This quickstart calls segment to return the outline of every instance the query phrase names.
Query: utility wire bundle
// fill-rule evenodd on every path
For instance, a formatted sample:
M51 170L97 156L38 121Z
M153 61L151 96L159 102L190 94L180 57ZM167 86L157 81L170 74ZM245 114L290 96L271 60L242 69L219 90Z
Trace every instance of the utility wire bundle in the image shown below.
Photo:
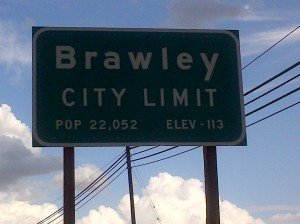
M292 70L300 65L300 61L297 62L281 72L275 75L269 79L258 85L245 93L244 96L246 96L252 93L253 93L264 86L268 84L274 80L284 75L288 72ZM287 97L299 91L300 89L299 84L296 88L265 104L245 114L246 117L251 115ZM298 78L299 78L300 74L297 74L291 78L272 88L264 93L245 103L245 106L250 104L267 95L285 85ZM298 101L286 107L267 116L252 123L246 126L249 127L275 115L280 113L297 105L300 103L300 101Z
M112 165L111 165L100 175L86 187L78 194L76 195L75 200L76 211L83 207L84 206L91 200L105 189L123 173L126 169L126 154L125 152L115 160ZM48 224L53 223L63 216L63 207L61 207L56 211L54 212L44 219L37 223L38 224ZM61 219L58 223L62 221Z

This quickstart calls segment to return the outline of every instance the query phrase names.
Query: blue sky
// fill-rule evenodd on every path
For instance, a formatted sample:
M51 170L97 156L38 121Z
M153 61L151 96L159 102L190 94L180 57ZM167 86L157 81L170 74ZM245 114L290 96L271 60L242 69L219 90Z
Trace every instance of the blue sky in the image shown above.
M0 5L0 142L1 147L0 172L1 181L0 190L0 210L1 214L0 223L17 223L26 218L25 223L34 223L46 216L62 204L61 199L45 208L41 205L51 202L61 196L62 148L49 148L35 149L31 147L32 97L31 46L31 26L61 26L135 28L165 28L236 29L240 31L242 66L246 64L299 25L299 1L294 0L280 1L244 1L172 0L157 1L127 0L95 1L55 0L31 1L1 0ZM300 150L299 136L300 130L299 105L247 129L248 147L218 147L219 183L222 213L222 224L240 223L251 224L259 224L263 223L294 224L300 222L300 181L298 172L300 171ZM181 223L203 223L203 188L200 184L204 182L202 150L198 149L183 155L138 169L164 223L174 223L170 216L175 210ZM77 213L78 224L95 223L99 218L105 223L128 223L127 197L128 188L126 172L118 178L108 189L94 199ZM248 67L242 71L244 91L248 90L299 61L300 41L299 29L281 43ZM116 148L76 148L76 162L78 183L98 170L104 171L104 165L123 152L124 147ZM300 100L298 92L275 104L246 118L248 124ZM300 82L299 77L292 82L244 109L248 112L298 87ZM152 213L143 223L153 223L153 214L135 177L134 189L137 196L139 214ZM298 66L264 88L246 97L246 102L276 85L298 74L300 70ZM183 147L155 158L161 158L187 148ZM199 211L193 220L188 214L192 211ZM156 152L163 149L159 148L150 152ZM136 149L132 152L137 152L142 149ZM169 202L176 202L176 206Z

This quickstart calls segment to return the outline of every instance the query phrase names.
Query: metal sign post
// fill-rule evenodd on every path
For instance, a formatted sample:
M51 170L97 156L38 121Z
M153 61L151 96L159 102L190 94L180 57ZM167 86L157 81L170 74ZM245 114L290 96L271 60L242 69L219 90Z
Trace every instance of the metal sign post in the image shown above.
M133 187L132 176L131 158L130 151L130 147L128 146L126 146L127 164L128 177L129 187L130 200L131 218L131 222L132 224L136 224L135 214L134 199Z
M218 182L217 163L217 157L216 146L204 146L203 149L204 164L205 182L206 207L206 224L220 224L220 219L219 198Z
M75 224L75 183L74 162L74 147L65 147L63 148L64 160L64 209L64 224Z

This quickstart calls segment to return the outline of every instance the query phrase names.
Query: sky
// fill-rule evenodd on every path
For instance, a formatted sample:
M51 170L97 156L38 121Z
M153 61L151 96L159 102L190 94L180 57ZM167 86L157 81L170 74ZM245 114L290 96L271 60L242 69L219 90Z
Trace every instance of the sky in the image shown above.
M300 3L296 0L277 1L271 0L239 1L197 0L136 0L84 1L68 0L64 1L52 0L0 0L0 184L0 224L36 223L58 209L62 204L63 148L33 148L31 144L32 138L32 26L136 28L216 29L240 30L241 62L244 66L299 25L300 19L299 13ZM299 105L247 128L248 146L234 146L218 147L218 168L221 220L221 224L293 224L300 223L300 147L299 138L300 128ZM198 148L182 155L145 166L133 168L133 173L137 223L159 223L157 217L165 224L205 224L205 202L202 148ZM125 171L100 194L76 212L77 224L92 224L100 222L106 224L130 224L129 202L127 176ZM283 41L242 71L244 92L252 88L299 61L300 43L300 28ZM75 148L75 158L77 193L105 170L112 161L124 152L125 147L111 147ZM255 121L299 101L299 91L252 115L246 117L246 125ZM299 77L288 84L252 104L245 107L246 113L298 87L300 82ZM299 73L299 66L245 98L246 102ZM133 163L137 165L166 157L184 151L188 147L179 147L171 151ZM137 158L164 150L166 147L160 147L133 157ZM146 147L132 149L132 153L141 152ZM151 207L151 200L155 206L156 210Z

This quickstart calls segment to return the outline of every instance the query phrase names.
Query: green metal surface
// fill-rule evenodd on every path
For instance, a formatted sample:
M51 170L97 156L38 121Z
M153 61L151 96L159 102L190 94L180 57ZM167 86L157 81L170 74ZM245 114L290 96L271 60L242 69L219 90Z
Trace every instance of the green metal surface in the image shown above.
M33 142L35 146L94 146L117 145L237 145L245 139L245 128L239 46L237 31L207 30L108 29L70 28L41 28L33 27ZM211 77L208 73L207 63L211 63ZM139 57L145 64L134 62ZM75 51L71 54L70 47Z

